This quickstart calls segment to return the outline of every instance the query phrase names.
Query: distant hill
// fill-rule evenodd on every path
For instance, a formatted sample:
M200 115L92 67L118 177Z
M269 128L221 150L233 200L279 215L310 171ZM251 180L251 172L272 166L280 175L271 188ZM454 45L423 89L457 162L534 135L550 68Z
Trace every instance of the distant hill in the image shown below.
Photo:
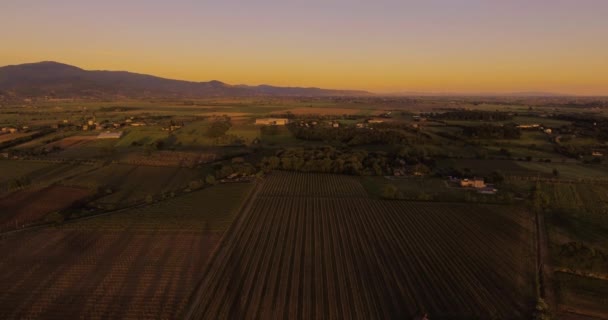
M315 88L291 87L231 85L219 81L199 82L194 82L168 79L154 76L121 71L90 71L66 64L48 61L43 62L0 67L0 95L6 95L16 97L39 97L48 96L58 98L72 98L76 97L99 98L125 97L132 98L156 97L161 98L193 98L237 96L241 97L252 96L365 96L371 93L363 91L334 90Z

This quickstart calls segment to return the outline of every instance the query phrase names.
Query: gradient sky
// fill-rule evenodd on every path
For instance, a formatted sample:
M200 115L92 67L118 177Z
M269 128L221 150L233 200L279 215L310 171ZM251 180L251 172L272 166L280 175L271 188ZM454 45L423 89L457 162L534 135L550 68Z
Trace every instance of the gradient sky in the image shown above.
M125 70L187 80L204 81L215 79L234 84L263 84L363 89L379 92L460 92L464 93L541 91L608 96L608 0L423 0L417 1L399 0L309 0L277 1L261 0L235 1L177 0L169 1L147 0L3 0L0 4L0 65L52 60L75 65L87 69Z

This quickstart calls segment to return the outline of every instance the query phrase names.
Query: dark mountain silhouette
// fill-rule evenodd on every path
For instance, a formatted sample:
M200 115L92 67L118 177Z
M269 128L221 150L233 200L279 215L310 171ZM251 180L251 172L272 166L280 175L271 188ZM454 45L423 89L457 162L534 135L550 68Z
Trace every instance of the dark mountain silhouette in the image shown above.
M265 85L256 86L236 85L230 85L219 81L195 82L167 79L154 76L121 71L88 71L74 66L53 62L41 62L0 67L0 94L21 97L38 97L47 96L59 98L87 97L96 98L127 97L131 98L154 97L164 97L195 98L233 96L362 96L371 94L365 91L333 90L317 88L287 87L280 87Z

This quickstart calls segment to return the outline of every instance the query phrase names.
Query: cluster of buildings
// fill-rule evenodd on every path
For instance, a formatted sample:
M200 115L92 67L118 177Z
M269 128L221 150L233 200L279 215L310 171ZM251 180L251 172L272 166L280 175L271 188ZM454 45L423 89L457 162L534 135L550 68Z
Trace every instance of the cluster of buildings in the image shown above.
M382 119L369 119L364 122L358 123L355 124L356 128L368 128L373 124L378 124L383 123L386 121Z
M118 139L122 137L123 133L122 131L106 131L101 133L96 137L99 139Z
M0 129L0 134L13 134L19 132L19 129L15 127L4 127ZM25 127L23 128L28 128L26 127Z
M522 125L518 125L517 128L522 129L536 129L541 131L549 135L553 133L551 128L546 128L542 126L539 124L520 124Z
M148 124L142 121L138 121L133 117L132 117L120 122L114 121L116 122L111 122L107 120L102 121L98 123L95 118L87 120L86 123L80 125L81 131L103 130L112 129L112 128L116 129L127 126L131 126L136 127L145 126ZM64 123L69 123L69 120L64 120L63 119Z
M453 177L449 177L450 181L458 184L462 188L477 190L476 191L481 194L495 194L498 190L494 188L494 186L490 184L486 184L484 178L475 177L471 179L466 178L462 178L464 179Z
M288 124L289 123L289 119L285 118L259 118L261 119L256 119L255 124L256 125L272 125L283 126Z

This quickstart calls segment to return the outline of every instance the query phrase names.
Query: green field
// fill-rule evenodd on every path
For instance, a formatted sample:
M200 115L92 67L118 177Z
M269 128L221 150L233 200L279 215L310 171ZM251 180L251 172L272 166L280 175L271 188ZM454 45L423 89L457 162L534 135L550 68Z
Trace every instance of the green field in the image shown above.
M186 168L164 167L135 166L119 164L111 164L72 178L64 182L65 185L84 187L94 189L101 188L109 194L97 200L98 203L108 205L123 205L146 200L147 196L155 198L160 197L165 193L175 192L180 191L188 187L189 182L202 178L199 170Z
M243 184L224 184L211 187L198 191L193 192L161 202L138 208L130 209L104 216L88 219L74 223L67 224L61 228L74 229L117 231L125 230L132 231L170 230L181 231L191 230L196 231L206 230L211 231L223 231L229 227L244 199L252 188L253 184Z

